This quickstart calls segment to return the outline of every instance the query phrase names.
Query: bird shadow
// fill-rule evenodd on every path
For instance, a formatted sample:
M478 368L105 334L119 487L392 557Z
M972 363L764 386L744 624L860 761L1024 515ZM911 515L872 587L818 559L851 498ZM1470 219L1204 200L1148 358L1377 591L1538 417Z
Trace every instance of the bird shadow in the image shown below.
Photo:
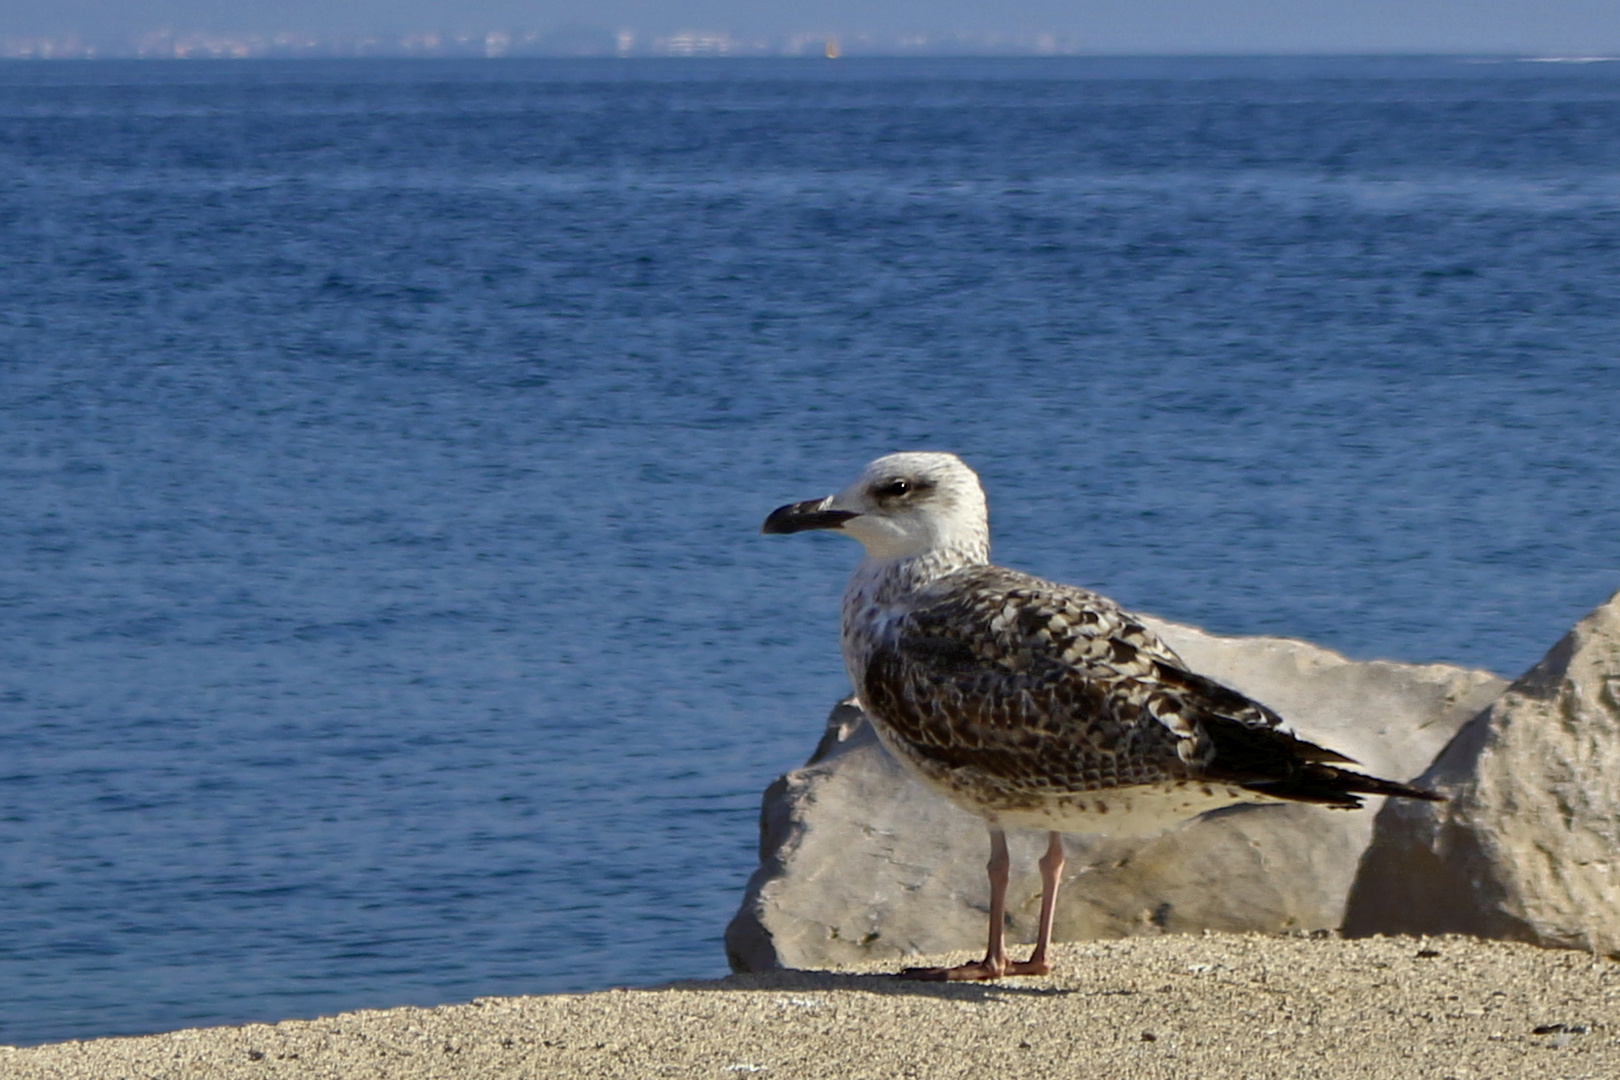
M996 981L974 982L945 982L903 978L897 973L859 973L816 970L783 969L766 972L739 974L713 980L681 980L642 989L659 991L672 990L691 992L758 992L797 993L827 991L850 991L870 994L923 996L947 1000L979 1002L1004 998L1057 997L1079 992L1075 987L1021 984Z

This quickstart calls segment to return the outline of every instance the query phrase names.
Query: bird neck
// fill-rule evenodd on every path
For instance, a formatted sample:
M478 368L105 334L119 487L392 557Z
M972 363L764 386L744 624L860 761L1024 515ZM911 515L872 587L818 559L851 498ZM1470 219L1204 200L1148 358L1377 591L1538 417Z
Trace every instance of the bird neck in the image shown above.
M988 563L988 543L980 543L970 546L942 548L899 558L883 559L868 555L857 567L850 579L843 596L841 641L847 671L858 696L863 688L867 663L875 648L893 635L906 612L912 595L954 571Z
M866 609L888 607L904 597L959 569L987 564L989 560L988 543L974 544L935 548L922 553L896 558L881 558L869 555L862 559L852 575L846 590L846 606L850 600L858 600L861 607Z

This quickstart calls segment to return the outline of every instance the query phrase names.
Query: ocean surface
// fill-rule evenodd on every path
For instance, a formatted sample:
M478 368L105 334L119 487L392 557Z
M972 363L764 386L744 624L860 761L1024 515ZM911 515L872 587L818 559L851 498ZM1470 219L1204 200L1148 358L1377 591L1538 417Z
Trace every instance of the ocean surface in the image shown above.
M770 508L840 488L869 457L898 448L955 449L986 479L1001 562L1108 592L1128 606L1225 633L1297 635L1359 657L1465 664L1516 676L1620 584L1620 63L1405 60L568 61L4 63L0 76L0 1042L23 1043L721 974L721 934L754 867L759 794L809 753L845 684L837 649L837 597L858 549L838 536L759 537Z

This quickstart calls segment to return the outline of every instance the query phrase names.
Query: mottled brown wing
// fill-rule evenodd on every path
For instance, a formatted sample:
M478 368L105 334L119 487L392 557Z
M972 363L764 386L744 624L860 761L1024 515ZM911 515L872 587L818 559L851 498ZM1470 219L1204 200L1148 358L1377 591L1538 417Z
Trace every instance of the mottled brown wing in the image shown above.
M967 767L1014 781L1025 791L1072 792L1194 778L1218 780L1276 798L1353 808L1368 794L1435 799L1429 792L1336 767L1352 760L1281 729L1277 713L1218 682L1187 670L1176 655L1133 617L1098 595L994 567L979 567L948 576L904 619L893 642L873 654L862 693L868 705L919 754L951 768Z
M978 567L942 579L904 621L891 645L879 648L869 661L863 698L888 726L919 753L952 768L967 766L1053 791L1083 791L1157 782L1190 776L1202 747L1192 692L1158 682L1157 671L1180 660L1141 624L1102 596L994 567Z

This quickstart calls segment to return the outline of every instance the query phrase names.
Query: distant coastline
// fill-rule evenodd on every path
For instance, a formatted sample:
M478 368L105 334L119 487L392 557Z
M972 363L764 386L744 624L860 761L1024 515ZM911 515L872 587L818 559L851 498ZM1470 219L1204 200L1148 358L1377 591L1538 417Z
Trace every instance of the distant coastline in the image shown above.
M659 33L570 24L542 30L495 27L472 31L436 28L364 34L322 34L162 28L126 35L70 33L44 34L0 33L0 60L73 60L128 59L169 60L423 58L467 59L478 58L786 58L831 59L869 57L1115 57L1084 35L1050 31L1020 33L976 32L880 34L819 29L764 36L705 27ZM1443 54L1480 60L1583 64L1620 61L1620 56L1602 55L1477 54Z
M1023 34L971 33L877 35L820 29L766 36L703 28L657 33L566 24L546 30L490 28L475 31L434 29L376 34L328 34L233 32L161 29L119 37L72 33L45 36L0 33L0 58L45 60L126 59L464 58L546 57L551 58L785 57L834 58L846 56L1057 56L1086 54L1087 42L1077 35L1043 32Z

